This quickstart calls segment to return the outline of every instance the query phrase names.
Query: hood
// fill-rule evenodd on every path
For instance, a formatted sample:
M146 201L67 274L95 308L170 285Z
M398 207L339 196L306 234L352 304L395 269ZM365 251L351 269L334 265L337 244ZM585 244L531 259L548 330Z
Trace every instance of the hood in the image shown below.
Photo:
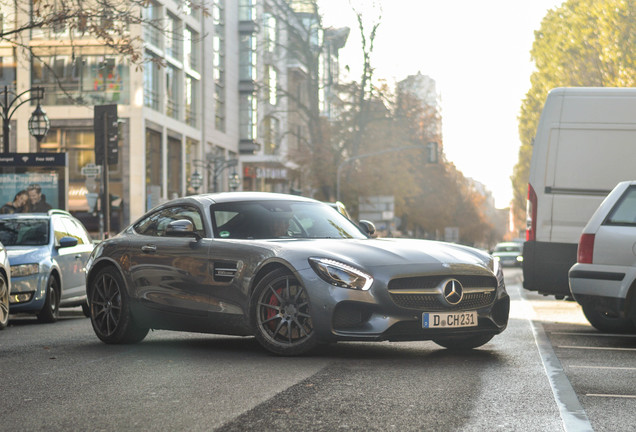
M23 264L30 263L36 263L40 262L43 256L46 252L47 248L46 246L39 246L35 247L27 246L10 246L6 248L11 265Z
M416 265L428 267L452 267L472 265L488 269L491 257L487 254L476 249L459 245L435 241L394 238L385 238L383 239L342 240L325 239L301 241L289 241L281 251L289 252L303 248L305 256L326 257L352 264L358 267L369 269L374 267Z

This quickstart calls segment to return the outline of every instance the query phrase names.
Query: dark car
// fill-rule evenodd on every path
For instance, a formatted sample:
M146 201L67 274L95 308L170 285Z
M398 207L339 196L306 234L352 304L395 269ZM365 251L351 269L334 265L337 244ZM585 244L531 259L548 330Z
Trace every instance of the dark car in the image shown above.
M10 295L11 313L35 313L41 322L53 322L57 320L60 307L82 306L88 317L88 306L86 300L85 277L85 265L94 246L89 234L80 222L67 212L60 210L49 210L48 213L21 213L0 215L0 240L8 250L12 283Z
M503 242L497 244L494 249L492 255L504 266L515 266L520 267L523 262L523 244L516 242Z
M373 239L368 237L368 223L362 229L327 204L294 195L237 192L192 196L170 201L152 210L116 236L97 245L88 263L87 288L91 320L96 335L105 343L129 343L141 341L151 328L237 335L254 335L263 348L280 355L302 354L322 343L338 341L406 341L431 340L447 348L468 349L481 346L506 328L510 303L499 264L489 255L472 248L438 242L408 239Z

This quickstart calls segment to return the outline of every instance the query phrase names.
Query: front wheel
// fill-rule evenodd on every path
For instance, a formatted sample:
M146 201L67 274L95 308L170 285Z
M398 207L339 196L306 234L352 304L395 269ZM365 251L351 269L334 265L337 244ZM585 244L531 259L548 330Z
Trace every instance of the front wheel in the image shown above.
M472 335L470 336L452 336L434 339L433 341L437 344L451 350L467 350L479 347L490 341L495 335Z
M59 317L59 303L60 295L59 286L57 280L54 276L50 276L48 280L45 300L44 305L40 312L36 315L39 321L45 323L52 323L57 321Z
M259 283L255 289L251 306L251 313L253 329L257 340L263 347L274 354L288 356L303 354L317 345L317 340L310 311L309 297L307 291L294 276L284 269L278 269L265 276Z
M583 313L592 326L601 331L611 333L636 333L636 326L633 321L627 318L621 318L616 313L605 311L600 311L593 306L589 305L587 306L582 306Z
M9 315L9 287L5 278L4 275L0 274L0 330L6 328L8 323Z
M136 324L130 308L130 301L126 294L122 277L116 269L108 267L100 270L93 279L90 287L89 302L91 323L94 330L99 339L108 344L116 344L137 343L144 339L150 329Z

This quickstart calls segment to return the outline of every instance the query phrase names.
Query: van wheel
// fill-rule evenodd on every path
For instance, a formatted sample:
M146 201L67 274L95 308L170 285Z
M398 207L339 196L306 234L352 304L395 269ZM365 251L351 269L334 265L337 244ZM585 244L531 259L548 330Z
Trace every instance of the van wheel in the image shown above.
M600 311L591 306L582 306L583 312L586 318L592 326L601 331L611 333L636 333L636 325L631 319L619 317L617 314L607 311Z

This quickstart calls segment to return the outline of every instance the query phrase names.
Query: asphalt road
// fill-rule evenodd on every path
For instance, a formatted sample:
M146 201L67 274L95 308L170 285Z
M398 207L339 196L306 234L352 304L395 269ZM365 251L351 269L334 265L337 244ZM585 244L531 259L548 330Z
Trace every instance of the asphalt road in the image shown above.
M328 346L315 355L298 358L279 358L266 354L253 339L160 331L151 333L140 345L108 346L99 341L79 308L64 312L63 319L54 324L38 324L32 317L12 316L9 327L0 333L0 369L2 380L0 431L64 430L243 431L252 430L269 431L292 430L322 431L521 430L527 431L592 430L634 430L636 422L636 336L602 335L587 324L576 304L534 295L520 288L520 271L506 270L507 283L513 300L509 328L483 347L466 354L453 354L430 342L404 343L341 343Z

